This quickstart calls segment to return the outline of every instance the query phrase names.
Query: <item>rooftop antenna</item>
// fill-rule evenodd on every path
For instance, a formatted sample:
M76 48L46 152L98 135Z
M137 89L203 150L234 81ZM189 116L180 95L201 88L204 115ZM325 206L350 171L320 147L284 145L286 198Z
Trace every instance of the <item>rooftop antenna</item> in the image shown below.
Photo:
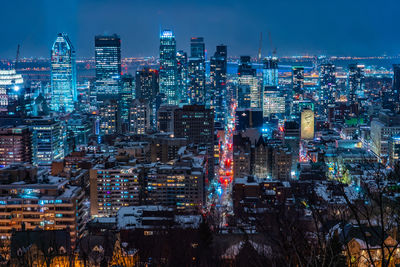
M262 32L260 32L259 46L258 55L258 61L261 62L262 50Z
M17 49L15 62L14 67L15 71L17 71L17 67L19 59L20 51L20 44L18 44Z
M271 34L272 33L268 32L268 36L270 44L271 52L273 57L275 57L277 52L276 49L277 51L276 47L273 46L272 37L271 39Z

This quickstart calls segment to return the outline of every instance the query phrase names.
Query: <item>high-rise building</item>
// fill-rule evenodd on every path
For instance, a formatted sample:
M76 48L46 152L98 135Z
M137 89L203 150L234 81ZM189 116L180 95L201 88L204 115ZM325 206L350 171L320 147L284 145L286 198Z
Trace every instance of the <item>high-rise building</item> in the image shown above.
M159 85L159 73L156 69L145 68L136 72L136 99L143 100L147 102L151 110L150 115L150 122L152 127L156 129L156 115L160 104Z
M296 121L291 121L287 120L284 124L284 144L291 150L292 154L292 171L296 172L297 168L297 164L299 159L300 139L300 126L298 122Z
M97 103L99 114L99 134L114 134L121 131L121 119L119 115L121 106L119 106L118 101L120 97L121 89L121 40L117 34L107 36L95 36L95 50L96 72L96 81Z
M115 216L120 207L126 206L138 205L140 192L141 191L139 177L139 172L133 167L129 168L106 162L105 164L99 164L90 170L90 213L92 217L97 216Z
M56 120L52 118L43 118L39 119L30 119L26 121L31 128L32 134L32 161L34 165L45 166L51 166L52 161L59 160L64 158L64 129L61 124L61 122Z
M178 158L181 148L187 145L187 138L178 138L174 137L171 133L156 133L150 137L150 162L159 162L166 163Z
M0 113L15 114L18 110L18 104L20 97L23 93L24 89L24 81L22 75L16 73L16 70L12 69L10 70L0 70Z
M273 150L272 155L272 177L273 179L282 180L289 180L291 176L292 164L292 153L288 147L282 146L278 146Z
M266 57L263 61L263 72L262 91L262 99L263 117L266 118L272 115L280 115L285 113L285 98L284 94L278 87L279 78L278 75L278 57Z
M119 102L115 99L106 99L100 104L99 105L99 115L98 113L99 121L99 129L98 133L102 135L111 135L116 133L119 131L120 121L119 111L120 111L118 103Z
M213 179L214 169L214 161L213 163L214 155L214 113L212 109L207 108L203 105L187 105L180 108L174 110L174 136L178 138L187 138L189 143L191 143L204 147L207 152L208 160L208 171L209 179Z
M121 72L121 41L118 35L115 34L110 36L95 36L95 63L96 81L97 101L100 101L105 98L118 98L120 92Z
M121 83L121 87L119 100L120 118L121 128L121 132L124 133L128 131L129 119L129 113L130 105L133 99L135 99L135 93L134 86L135 88L134 77L131 75L123 75L122 78Z
M210 62L210 80L211 86L210 90L211 102L211 108L213 108L215 113L215 121L223 123L225 119L225 115L227 110L228 103L226 86L227 72L227 45L218 45L215 52L213 57L211 57Z
M163 132L174 132L174 111L180 107L176 105L161 105L157 113L157 127L158 131Z
M32 157L31 148L31 135L28 127L24 126L20 126L16 127L0 127L0 167L16 163L31 163L31 155Z
M176 52L177 68L177 82L179 95L179 99L181 102L188 103L188 60L187 53L181 50L180 50Z
M87 146L89 139L89 135L91 134L92 130L92 121L87 118L89 117L81 114L73 114L70 119L66 122L66 126L68 131L73 133L73 146L75 147L79 147L79 146L83 147Z
M293 66L292 69L292 81L293 95L297 98L298 98L303 94L304 88L304 67L302 66Z
M266 118L270 116L271 115L281 115L285 114L285 97L278 87L276 86L269 86L265 85L267 86L263 86L263 117Z
M163 30L160 35L160 60L159 83L159 90L164 98L166 103L171 104L177 104L179 101L177 91L177 71L176 48L176 40L174 35L172 31L168 30Z
M150 171L147 176L147 182L148 186L147 195L147 203L174 207L178 210L192 211L201 207L205 200L205 169L207 168L204 160L197 160L191 155L187 155L174 160L169 164L156 164Z
M142 69L137 71L136 72L136 99L141 99L146 101L151 104L152 103L153 103L159 91L159 75L157 70L146 67Z
M263 123L263 111L259 108L237 108L235 114L235 127L237 131L243 131L247 129L248 128L257 128L262 127Z
M150 118L151 110L149 105L147 101L143 99L136 99L131 102L129 116L129 131L130 133L141 134L145 134L150 128Z
M393 135L389 140L388 144L388 148L389 162L390 166L394 167L395 165L399 163L400 157L400 136L398 135Z
M358 100L359 96L362 96L364 88L363 89L364 75L364 70L363 72L364 67L363 65L355 64L350 64L349 66L348 81L348 91L349 89L348 99L352 104L356 103Z
M263 61L263 87L268 86L278 86L278 58L276 57L265 57Z
M213 145L214 139L214 117L213 110L205 108L205 105L187 105L180 108L174 110L174 133L175 137L182 138L188 138L189 143Z
M256 69L252 68L251 60L250 56L241 56L238 68L238 81L237 90L238 108L259 108L261 105L261 101L260 90L257 77L256 76Z
M51 101L51 109L58 112L71 112L74 110L77 99L76 74L75 52L71 42L67 34L63 33L59 33L51 49L51 90L52 94Z
M320 66L319 80L320 88L320 102L323 113L323 114L327 115L328 111L328 108L334 105L336 98L336 82L335 69L335 65L334 65L330 63L325 63Z
M387 110L382 110L379 114L378 118L374 118L371 122L371 150L378 158L384 162L386 162L389 155L389 142L391 137L400 135L400 115L391 112Z
M190 104L205 104L206 94L205 86L206 82L205 77L205 72L206 68L205 63L205 46L203 37L191 37L191 55L189 59L188 70L188 76L189 82L188 87Z

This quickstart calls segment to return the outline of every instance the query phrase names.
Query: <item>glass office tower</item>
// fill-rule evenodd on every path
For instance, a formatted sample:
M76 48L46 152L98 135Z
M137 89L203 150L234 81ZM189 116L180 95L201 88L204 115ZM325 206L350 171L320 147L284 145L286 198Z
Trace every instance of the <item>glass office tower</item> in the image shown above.
M118 35L115 34L110 36L95 36L95 65L96 87L98 100L102 98L110 98L117 99L119 94L120 89L121 71L121 41Z
M205 104L206 93L205 88L205 72L206 68L205 63L205 46L203 37L191 37L191 56L189 60L188 72L189 82L189 96L191 104Z
M216 47L216 51L213 56L210 60L210 73L211 93L210 91L211 99L211 106L215 112L215 121L223 123L225 118L225 114L227 110L228 101L227 96L226 86L227 72L227 45L220 45Z
M51 49L51 86L52 92L51 105L51 109L57 112L73 112L75 103L77 101L76 74L75 52L71 42L67 34L63 33L59 33Z
M169 104L176 104L180 101L178 100L179 95L177 91L177 72L176 49L176 40L174 35L171 30L163 30L160 35L160 60L159 83L159 90L163 97L165 102Z

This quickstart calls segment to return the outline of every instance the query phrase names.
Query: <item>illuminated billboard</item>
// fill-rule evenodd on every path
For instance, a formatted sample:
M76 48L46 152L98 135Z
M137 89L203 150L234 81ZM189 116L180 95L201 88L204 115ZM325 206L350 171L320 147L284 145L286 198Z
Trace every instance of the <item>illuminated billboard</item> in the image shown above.
M312 110L308 109L304 109L301 114L301 139L304 139L309 140L314 138L314 113Z

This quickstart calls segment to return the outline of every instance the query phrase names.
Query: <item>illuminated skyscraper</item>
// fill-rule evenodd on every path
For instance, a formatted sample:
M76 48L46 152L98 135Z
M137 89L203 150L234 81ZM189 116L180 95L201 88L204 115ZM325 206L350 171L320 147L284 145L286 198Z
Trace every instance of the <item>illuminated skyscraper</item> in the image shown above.
M304 67L302 66L293 66L292 69L292 82L293 94L296 98L301 97L299 96L303 94L304 86Z
M349 88L348 100L352 103L356 103L358 100L358 96L362 95L363 93L363 85L364 75L363 70L364 66L362 65L354 64L350 64L349 66L348 81L348 90Z
M121 70L121 44L120 37L116 34L109 36L95 36L95 60L96 80L97 100L100 101L105 98L118 98L120 90Z
M59 33L52 47L51 54L51 86L52 90L51 105L51 109L58 112L73 112L75 103L77 101L76 74L75 52L71 42L66 33Z
M278 86L278 58L276 57L265 57L263 61L263 86Z
M241 56L238 68L238 83L237 90L238 108L256 108L260 107L261 103L260 91L259 89L258 80L256 76L256 69L253 68L250 60L250 56Z
M189 84L189 96L191 104L204 104L206 95L205 86L205 69L206 71L205 62L205 49L204 38L200 37L191 37L191 56L189 60L188 72Z
M121 129L122 133L124 133L128 131L129 119L129 113L130 105L133 99L135 99L134 81L134 77L131 75L123 75L121 78L121 87L119 101L120 115Z
M181 50L177 51L176 55L177 63L177 80L179 96L179 100L182 102L188 103L188 86L187 88L188 82L188 62L187 53Z
M151 126L155 128L157 123L156 120L156 115L160 104L159 87L159 73L156 69L145 68L136 72L136 99L143 100L148 104L151 110L150 114L150 118Z
M285 112L285 98L283 94L278 87L278 57L266 57L263 61L263 70L262 93L262 99L263 117L266 118L273 114L275 115L284 114Z
M115 34L110 36L95 36L95 57L96 79L95 83L97 103L98 113L98 128L97 133L106 135L113 134L120 131L120 125L121 119L119 115L121 107L118 105L118 101L121 91L121 44L120 37Z
M159 88L160 92L163 96L168 104L176 104L179 102L177 90L177 72L176 49L176 40L174 35L172 31L168 30L163 30L160 35L160 60L159 83Z
M263 89L263 117L266 118L270 116L271 115L283 115L285 112L285 97L278 87L276 86L264 86Z
M327 114L329 106L330 106L334 105L336 97L336 82L335 69L335 65L334 65L330 63L326 63L321 65L320 68L319 80L320 86L320 102L323 113L323 114Z
M210 60L210 75L211 89L210 93L211 99L211 106L215 112L215 121L223 123L228 104L226 87L227 71L227 45L220 45L216 47L216 51L213 56Z

